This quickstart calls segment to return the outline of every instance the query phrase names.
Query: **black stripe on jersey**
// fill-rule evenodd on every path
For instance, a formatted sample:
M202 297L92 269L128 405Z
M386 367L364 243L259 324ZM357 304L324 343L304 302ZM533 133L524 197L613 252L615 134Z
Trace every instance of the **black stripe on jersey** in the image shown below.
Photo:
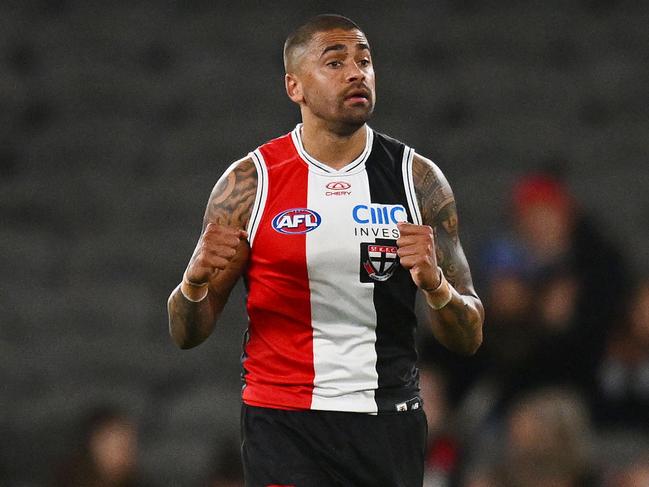
M416 319L415 310L415 298L417 289L408 271L399 265L393 275L385 281L374 283L373 300L377 317L376 342L378 385L375 396L379 412L397 411L397 405L409 400L418 395L418 374L416 366L417 356L415 345ZM409 221L413 222L405 192L402 167L404 144L386 136L375 132L372 150L366 165L372 203L389 204L401 204L407 211Z

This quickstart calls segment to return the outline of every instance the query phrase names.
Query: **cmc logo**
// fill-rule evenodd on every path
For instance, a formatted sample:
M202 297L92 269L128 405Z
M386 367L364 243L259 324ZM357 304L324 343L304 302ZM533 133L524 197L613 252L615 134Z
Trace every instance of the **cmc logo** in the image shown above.
M352 185L348 183L343 181L334 181L327 184L326 188L330 190L339 190L337 191L349 189Z
M278 214L273 218L272 223L273 228L278 232L285 234L300 234L310 232L319 226L321 222L321 216L316 212L306 208L296 208L286 210Z
M371 205L357 205L353 208L352 213L354 221L360 224L395 224L403 221L407 221L407 213L405 209L402 205L369 204Z

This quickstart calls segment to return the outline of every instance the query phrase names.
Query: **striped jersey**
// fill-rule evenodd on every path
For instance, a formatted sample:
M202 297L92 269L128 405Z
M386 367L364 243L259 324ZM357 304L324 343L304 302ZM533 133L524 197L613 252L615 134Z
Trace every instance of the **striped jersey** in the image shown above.
M247 405L285 409L310 409L372 413L420 408L415 343L416 319L414 309L416 287L408 271L399 265L396 243L398 236L397 222L406 221L422 224L414 188L412 173L413 150L400 142L367 128L366 146L358 158L337 171L310 156L304 149L299 124L291 133L268 142L250 154L258 175L257 193L247 229L251 251L245 276L249 322L242 358L243 374L243 400Z

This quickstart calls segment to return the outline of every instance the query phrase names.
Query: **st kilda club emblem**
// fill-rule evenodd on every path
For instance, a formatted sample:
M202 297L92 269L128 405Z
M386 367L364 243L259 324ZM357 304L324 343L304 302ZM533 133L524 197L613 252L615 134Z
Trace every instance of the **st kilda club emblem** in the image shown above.
M360 243L360 278L361 282L386 281L391 277L397 268L399 263L399 259L397 253L398 248L396 244L396 240L382 239L376 239L374 243Z

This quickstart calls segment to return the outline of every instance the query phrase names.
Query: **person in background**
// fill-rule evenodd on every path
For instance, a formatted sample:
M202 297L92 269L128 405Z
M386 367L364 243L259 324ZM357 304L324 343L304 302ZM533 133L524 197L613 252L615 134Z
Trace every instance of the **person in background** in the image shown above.
M554 175L540 173L524 177L514 186L512 201L514 225L517 237L526 250L532 271L536 307L533 312L541 335L535 359L531 365L530 381L536 385L566 383L588 390L592 385L592 379L603 350L607 331L620 312L620 306L628 289L628 272L626 264L617 248L597 229L561 180Z
M428 425L427 446L425 460L423 487L445 487L449 485L459 462L459 443L454 436L450 414L450 406L448 400L446 379L440 369L428 363L420 363L419 369L420 375L420 392Z
M644 278L638 282L630 296L629 302L623 317L612 331L607 344L605 355L599 367L597 375L597 388L593 403L593 409L598 423L605 427L641 428L649 432L649 278Z
M649 486L649 455L646 455L644 458L634 461L620 469L604 487L644 487Z
M485 337L482 356L484 366L481 379L490 383L497 389L500 400L505 404L525 385L529 376L529 357L534 354L539 336L533 312L535 299L534 288L530 273L530 265L525 252L521 245L511 238L499 238L486 247L482 260L482 272L487 293L487 307L490 311L489 316L489 332Z
M502 463L497 470L500 481L496 485L510 487L582 487L594 485L590 453L591 431L587 410L584 403L572 391L559 389L540 389L526 396L513 407L506 420L506 437Z
M140 487L145 485L137 475L137 462L138 442L136 426L126 414L112 407L98 407L90 412L82 423L81 436L76 449L68 460L59 468L54 477L52 487Z

